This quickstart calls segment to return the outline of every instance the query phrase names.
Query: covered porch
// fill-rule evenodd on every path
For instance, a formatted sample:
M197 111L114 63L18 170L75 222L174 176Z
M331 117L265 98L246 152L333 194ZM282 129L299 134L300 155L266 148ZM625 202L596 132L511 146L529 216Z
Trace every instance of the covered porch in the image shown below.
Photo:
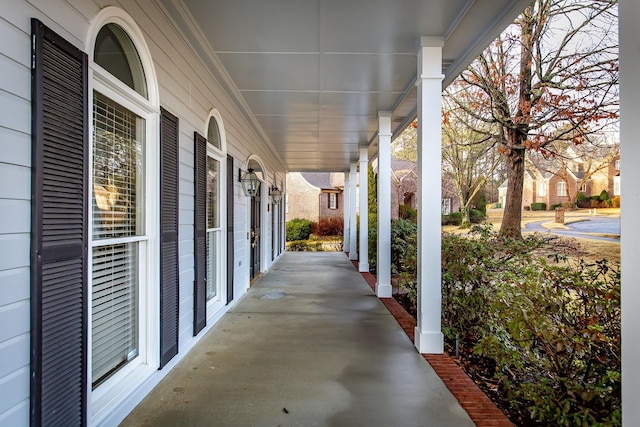
M211 330L123 422L123 426L152 425L156 426L237 425L267 426L284 425L322 426L335 425L402 426L472 426L473 422L431 367L417 351L399 325L344 254L324 252L287 252Z

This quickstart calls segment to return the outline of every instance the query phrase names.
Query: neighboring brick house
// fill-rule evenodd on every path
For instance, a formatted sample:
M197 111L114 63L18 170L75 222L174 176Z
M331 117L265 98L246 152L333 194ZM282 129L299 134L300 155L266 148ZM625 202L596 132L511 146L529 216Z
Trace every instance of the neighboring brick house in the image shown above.
M545 203L547 208L559 204L563 205L574 204L579 192L588 197L598 195L605 189L611 197L619 195L620 190L619 154L612 158L605 167L598 167L581 158L570 146L563 155L563 160L553 159L547 159L536 153L529 154L526 159L522 203L523 208L529 206L533 203ZM503 207L506 199L506 193L508 181L504 181L499 188L499 199ZM595 172L588 172L590 168L598 168Z
M286 210L287 220L295 218L302 218L317 222L330 218L343 218L344 206L344 173L315 172L311 173L307 172L299 173L287 173L287 187Z

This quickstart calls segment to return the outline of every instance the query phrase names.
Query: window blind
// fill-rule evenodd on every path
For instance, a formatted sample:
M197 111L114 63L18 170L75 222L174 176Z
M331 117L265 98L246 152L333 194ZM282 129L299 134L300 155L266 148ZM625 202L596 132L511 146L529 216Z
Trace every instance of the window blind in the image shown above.
M94 115L93 119L94 131L93 164L93 223L93 239L101 239L132 236L143 233L142 222L137 220L142 217L142 197L139 178L143 173L143 162L144 120L120 105L97 92L94 92Z
M121 244L101 246L93 249L92 294L92 383L94 388L106 379L119 368L138 355L138 314L137 268L138 254L138 243L124 243Z

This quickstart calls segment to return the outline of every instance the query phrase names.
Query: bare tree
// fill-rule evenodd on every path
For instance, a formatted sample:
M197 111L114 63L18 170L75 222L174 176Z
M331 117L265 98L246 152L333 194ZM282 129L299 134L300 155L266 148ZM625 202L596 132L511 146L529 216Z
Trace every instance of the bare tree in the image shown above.
M618 119L618 92L617 0L534 0L514 23L462 73L457 82L447 89L447 94L468 117L486 124L479 132L496 141L500 151L506 157L508 186L504 213L500 234L505 236L521 237L521 213L526 151L533 150L545 153L554 142L563 140L577 145L585 142L589 135L600 131Z
M462 222L463 226L467 226L471 223L470 212L471 206L474 200L492 179L497 166L502 162L502 158L497 153L495 140L487 136L488 132L479 132L475 129L486 127L484 123L469 117L460 118L459 114L465 115L463 110L456 108L455 103L445 94L443 101L443 133L442 143L443 171L444 179L449 179L453 184L460 203L460 207L463 217Z

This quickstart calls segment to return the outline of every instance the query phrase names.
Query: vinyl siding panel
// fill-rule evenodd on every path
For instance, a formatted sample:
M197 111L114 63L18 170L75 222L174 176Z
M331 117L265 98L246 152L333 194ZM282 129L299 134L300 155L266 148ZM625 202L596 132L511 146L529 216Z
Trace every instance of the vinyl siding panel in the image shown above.
M0 379L0 421L5 413L17 409L16 407L23 404L29 397L29 367L27 366L17 370L6 376ZM21 412L25 412L28 420L28 402L25 408L21 408ZM5 424L9 425L13 424Z
M9 165L30 167L31 157L31 147L30 134L25 133L11 129L0 127L0 152L2 155L0 158L0 165Z
M28 218L28 206L30 202L30 126L30 67L31 63L30 18L36 17L77 47L84 49L89 23L103 6L117 5L130 14L141 30L154 62L161 104L179 117L179 244L178 248L180 285L179 294L179 358L203 335L193 338L193 287L194 271L193 230L193 131L204 132L209 109L216 108L219 112L225 129L227 153L234 157L234 291L236 300L244 294L249 284L249 265L247 239L247 201L237 180L238 169L251 154L261 157L270 180L275 172L283 173L280 162L237 104L233 95L225 92L226 82L218 82L204 65L210 60L196 57L196 49L183 40L174 29L173 18L165 17L165 11L153 0L116 1L100 0L52 0L48 2L17 0L3 12L0 21L0 74L7 77L0 82L0 107L4 113L0 118L0 178L16 184L0 187L0 208L7 212L0 227L0 307L29 305L29 229L23 218ZM13 421L8 425L23 425L28 416L28 356L24 354L25 325L15 324L6 328L6 340L0 342L0 360L4 354L13 359L0 374L0 393L8 392L6 378L23 383L18 386L27 391L24 397L16 396L0 410L0 424L7 420ZM271 211L265 218L262 241L265 246L266 261L270 259ZM116 423L124 414L116 410L104 422ZM158 382L167 370L153 374L152 382ZM129 405L143 396L128 397ZM9 282L11 291L5 292Z

